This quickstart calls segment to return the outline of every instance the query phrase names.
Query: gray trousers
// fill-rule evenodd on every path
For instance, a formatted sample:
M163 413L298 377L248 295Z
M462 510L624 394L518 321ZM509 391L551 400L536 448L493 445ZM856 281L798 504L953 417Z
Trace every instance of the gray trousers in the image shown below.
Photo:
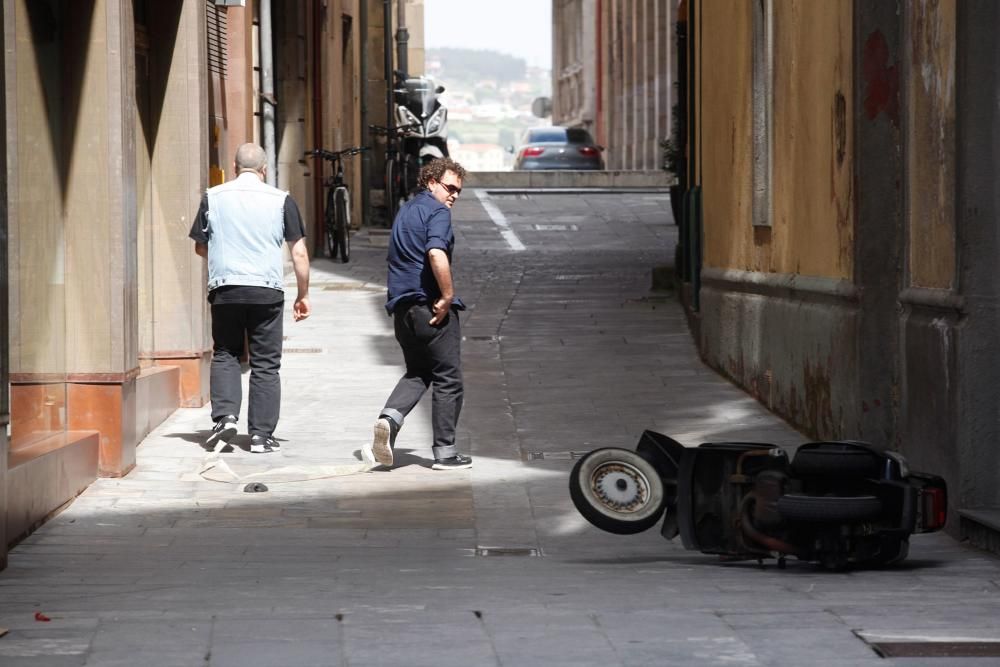
M249 360L251 371L249 385L248 430L251 435L271 436L279 419L281 392L279 373L283 346L283 301L273 304L233 304L211 305L214 348L210 374L212 415L214 421L228 415L239 416L242 398L240 358L243 352L245 339L249 344Z
M460 356L461 335L458 311L452 310L445 323L433 327L428 323L433 315L430 304L413 304L397 308L394 315L395 336L403 352L406 370L387 400L381 414L390 417L400 426L428 388L432 388L432 402L433 452L435 459L445 459L456 455L455 438L456 428L463 402L463 385Z

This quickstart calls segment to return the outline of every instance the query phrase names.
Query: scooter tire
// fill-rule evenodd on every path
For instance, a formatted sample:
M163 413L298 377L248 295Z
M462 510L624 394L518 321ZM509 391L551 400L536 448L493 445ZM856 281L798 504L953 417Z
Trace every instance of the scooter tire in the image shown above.
M792 522L841 523L854 523L878 518L883 512L882 502L876 496L852 496L848 497L832 496L814 496L787 494L778 498L776 506L779 514L785 519Z
M581 515L598 528L616 534L634 534L647 530L658 522L664 512L666 501L663 482L654 466L633 451L616 448L603 448L591 452L578 461L570 474L569 487L571 499Z
M879 457L867 451L845 445L816 448L800 448L795 455L791 466L794 475L801 477L825 477L842 479L848 478L853 480L878 477L880 473L881 461Z

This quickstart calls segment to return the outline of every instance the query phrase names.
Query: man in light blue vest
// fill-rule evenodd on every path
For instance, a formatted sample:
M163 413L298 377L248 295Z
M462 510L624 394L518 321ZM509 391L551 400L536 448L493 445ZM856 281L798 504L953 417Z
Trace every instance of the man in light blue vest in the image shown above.
M284 292L282 244L289 245L297 286L292 318L297 322L309 317L309 262L304 227L298 207L290 195L265 183L266 154L260 146L248 143L238 147L234 163L236 179L207 190L188 236L195 241L195 253L208 259L208 299L211 305L214 350L210 374L213 429L205 445L215 448L220 442L227 445L236 434L242 398L240 359L246 341L249 345L250 369L248 419L252 453L269 453L281 448L273 436L280 412L280 365L282 352Z

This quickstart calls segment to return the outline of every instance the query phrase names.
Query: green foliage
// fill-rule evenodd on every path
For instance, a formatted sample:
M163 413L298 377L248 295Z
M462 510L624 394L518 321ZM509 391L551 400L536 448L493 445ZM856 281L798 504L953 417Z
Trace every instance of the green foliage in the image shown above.
M471 80L494 79L500 82L510 82L524 79L526 74L526 60L494 51L454 48L428 49L426 58L440 60L443 78L457 80Z

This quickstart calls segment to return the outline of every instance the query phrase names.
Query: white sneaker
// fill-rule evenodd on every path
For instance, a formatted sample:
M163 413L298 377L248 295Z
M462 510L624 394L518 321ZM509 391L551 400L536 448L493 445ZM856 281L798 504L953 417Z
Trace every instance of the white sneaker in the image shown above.
M380 417L375 423L373 430L373 440L370 446L362 449L362 453L363 457L368 455L379 464L390 467L393 463L392 435L392 424L387 417Z

